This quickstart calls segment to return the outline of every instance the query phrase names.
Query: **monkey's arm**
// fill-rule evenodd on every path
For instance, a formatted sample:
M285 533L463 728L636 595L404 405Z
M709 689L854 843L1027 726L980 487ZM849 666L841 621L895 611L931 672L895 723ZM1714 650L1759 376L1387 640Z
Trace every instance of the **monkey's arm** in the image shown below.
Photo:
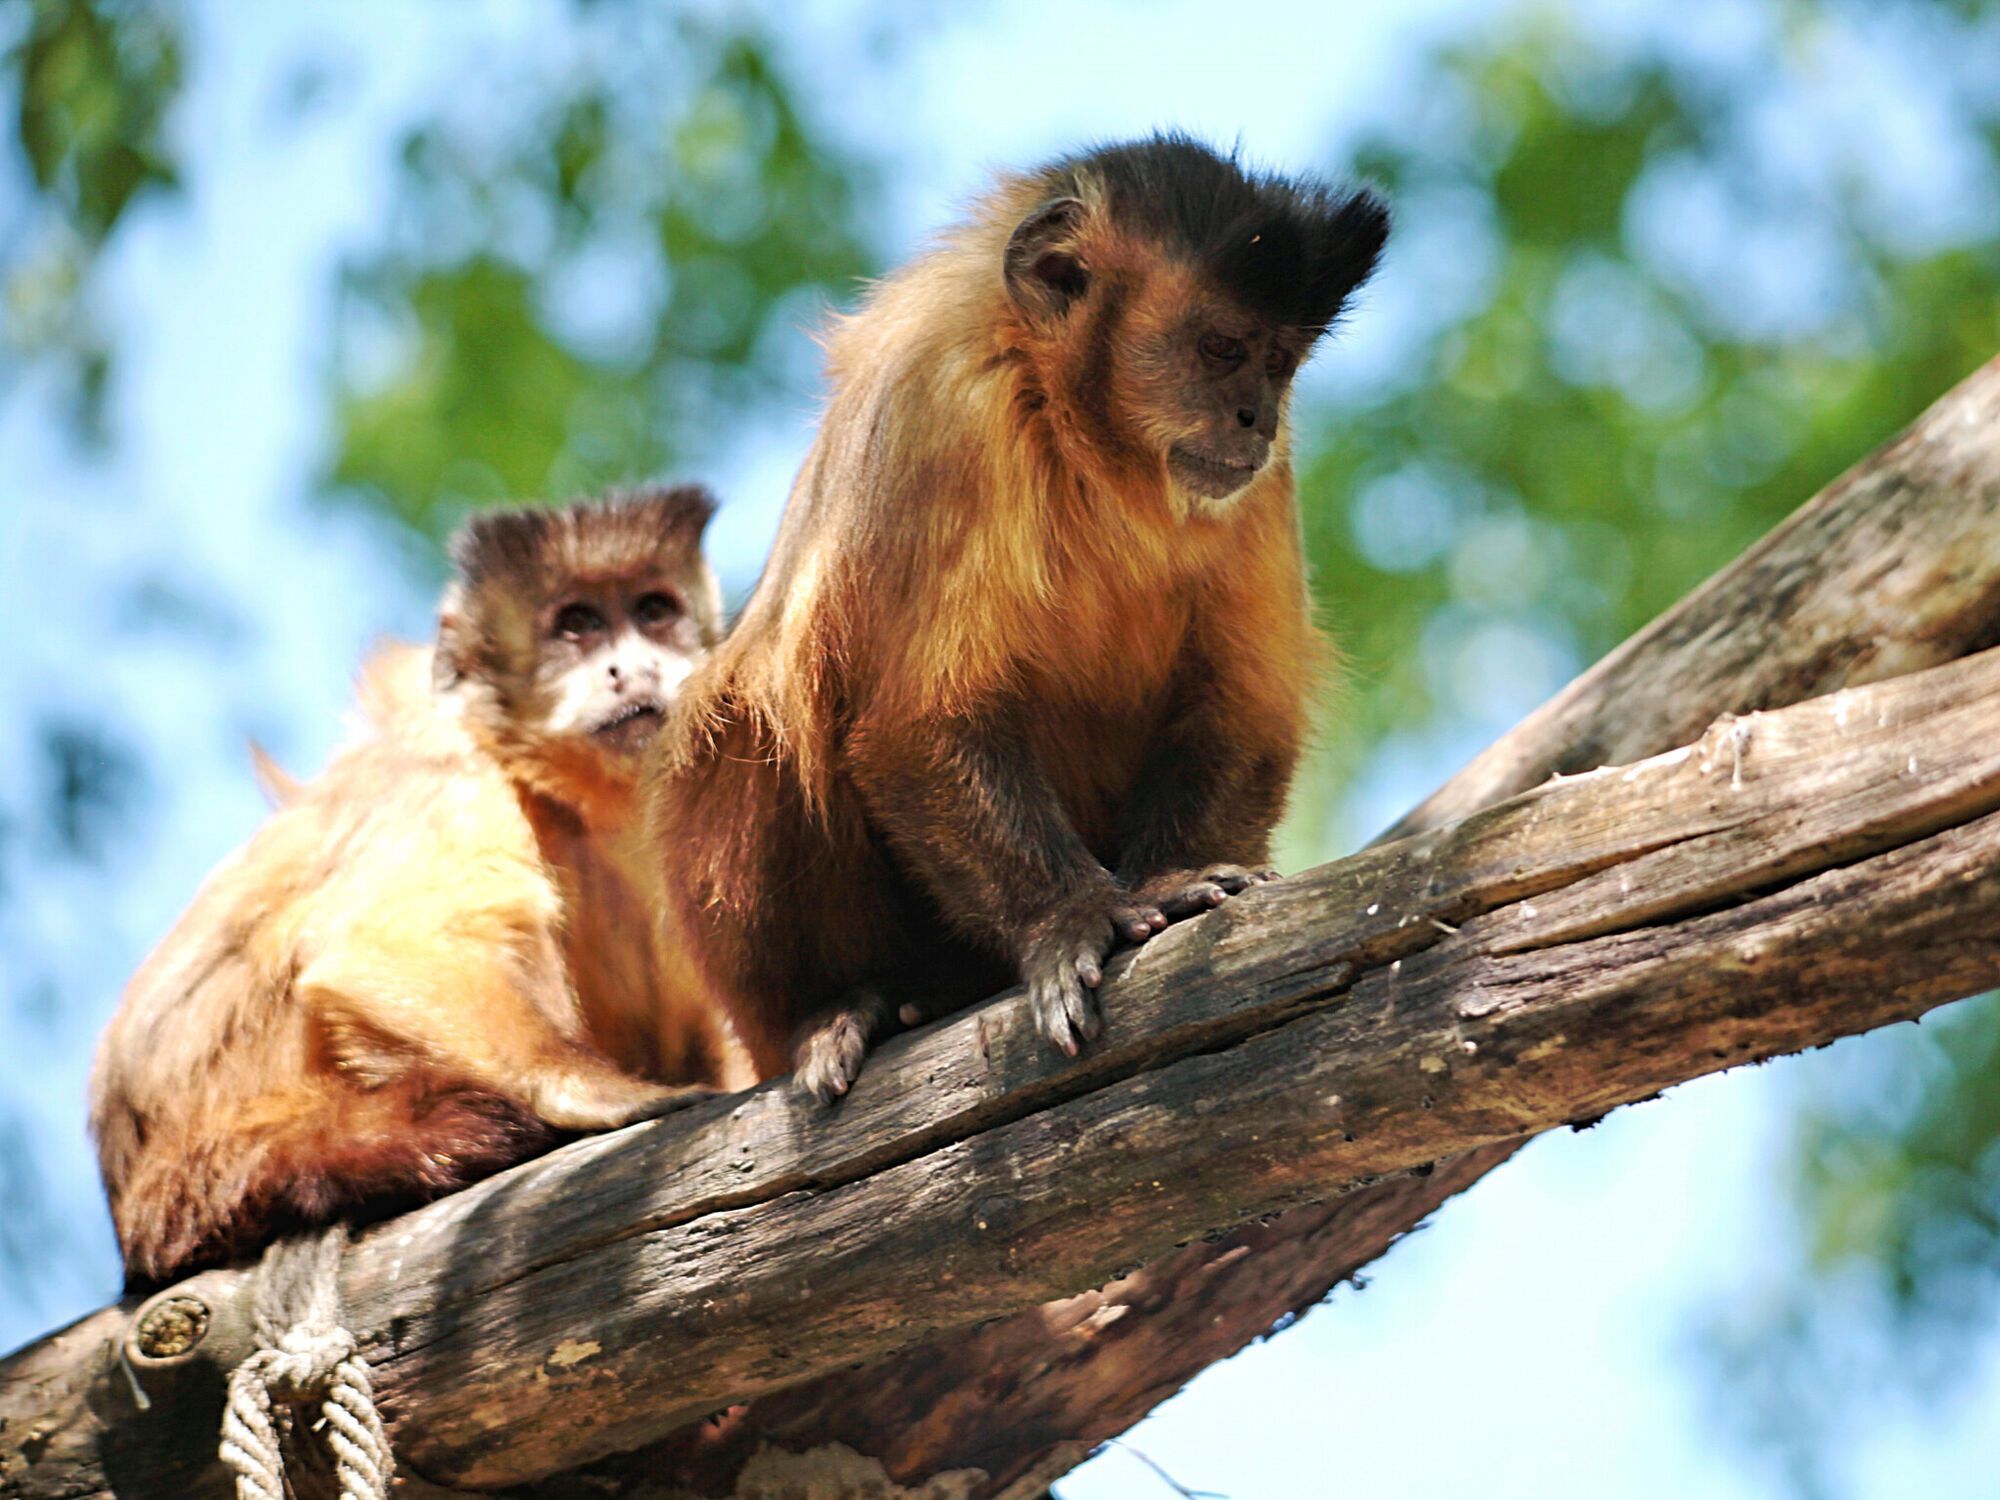
M478 923L461 923L459 932L414 933L405 928L333 942L299 974L298 989L339 1073L364 1084L386 1082L417 1066L516 1101L544 1123L560 1130L597 1131L616 1128L710 1095L705 1089L661 1085L623 1073L582 1039L574 996L550 935L523 944L520 931L481 931Z
M1299 750L1298 714L1286 704L1248 705L1223 688L1224 677L1200 652L1191 649L1178 683L1174 706L1122 810L1117 873L1137 895L1158 904L1175 920L1207 909L1249 886L1277 878L1270 866L1270 833L1280 817Z
M1137 899L1089 852L1029 749L1021 707L1012 705L977 715L933 718L898 726L892 741L877 741L864 723L849 740L848 767L872 823L882 832L900 862L925 885L955 928L1017 962L1041 1028L1052 1044L1072 1054L1101 1028L1091 991L1100 981L1102 961L1118 938L1139 942L1165 926L1165 917L1152 902Z

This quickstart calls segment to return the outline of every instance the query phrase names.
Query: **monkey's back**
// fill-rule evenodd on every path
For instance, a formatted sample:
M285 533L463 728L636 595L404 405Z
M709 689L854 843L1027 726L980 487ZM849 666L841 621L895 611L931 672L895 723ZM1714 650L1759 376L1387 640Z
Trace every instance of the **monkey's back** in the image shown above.
M377 730L341 752L204 882L190 906L136 973L98 1047L91 1085L91 1126L130 1278L144 1282L236 1256L292 1223L320 1220L384 1194L423 1197L496 1169L547 1141L515 1102L466 1088L426 1067L421 1052L390 1035L378 1038L379 1067L357 1071L336 1059L334 1025L315 998L315 972L360 942L379 955L430 942L442 926L474 942L510 943L555 926L557 898L506 780L483 772L462 733L407 712L420 702L395 661L363 691ZM465 1154L447 1165L432 1160L442 1142Z

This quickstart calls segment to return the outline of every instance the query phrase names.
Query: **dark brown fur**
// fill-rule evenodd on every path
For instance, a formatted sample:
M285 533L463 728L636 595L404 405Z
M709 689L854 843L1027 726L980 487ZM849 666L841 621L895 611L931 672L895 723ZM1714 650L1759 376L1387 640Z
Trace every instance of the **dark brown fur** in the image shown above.
M436 651L394 646L369 664L361 693L373 729L310 783L284 783L277 813L206 881L190 908L134 978L99 1047L90 1119L130 1282L145 1285L250 1254L280 1232L340 1217L380 1215L455 1189L542 1150L567 1133L613 1127L749 1080L748 1062L657 933L641 897L651 863L626 817L648 714L601 733L594 725L637 692L670 701L679 672L715 640L719 603L698 542L711 505L698 490L639 493L606 506L481 516L461 539ZM681 601L681 615L649 604L650 635L607 630L601 642L553 637L552 614L582 598L615 615L619 600L655 590Z
M1376 261L1387 215L1371 195L1261 177L1182 139L1161 139L1076 157L1003 183L943 246L887 280L831 336L832 401L787 509L771 561L736 630L694 680L676 732L664 738L646 795L671 922L767 1074L799 1064L802 1084L824 1098L843 1092L894 1002L934 1013L1023 977L1049 1040L1072 1052L1099 1024L1088 993L1114 940L1137 940L1261 878L1299 749L1317 649L1304 582L1284 411L1291 373Z

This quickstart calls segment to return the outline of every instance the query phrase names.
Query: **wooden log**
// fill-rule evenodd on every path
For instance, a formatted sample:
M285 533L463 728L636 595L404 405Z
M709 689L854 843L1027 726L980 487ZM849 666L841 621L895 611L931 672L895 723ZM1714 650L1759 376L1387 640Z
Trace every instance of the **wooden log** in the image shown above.
M2000 358L1975 370L1890 443L1836 481L1722 572L1612 652L1484 752L1383 836L1391 838L1453 822L1550 776L1639 759L1688 742L1721 713L1768 709L1907 673L2000 643Z
M365 1234L342 1275L348 1320L374 1362L402 1461L426 1481L479 1490L539 1481L650 1442L735 1402L880 1359L942 1333L1081 1291L1199 1237L1393 1176L1438 1176L1473 1154L1721 1068L1916 1014L2000 979L2000 651L1714 729L1695 746L1627 768L1550 782L1452 827L1387 845L1243 897L1155 939L1106 980L1107 1036L1073 1065L1040 1045L1017 995L1003 998L887 1047L831 1119L776 1086L571 1147ZM107 1340L130 1320L110 1312L8 1362L0 1392L0 1482L19 1495L209 1493L215 1478L184 1438L214 1372L155 1359L138 1375L156 1410L140 1414ZM188 1289L227 1318L241 1275L209 1272ZM960 1494L998 1482L959 1466ZM227 1337L204 1345L226 1363Z
M1600 663L1478 758L1383 837L1405 836L1467 815L1553 775L1639 759L1691 741L1720 714L1770 708L1950 660L2000 642L2000 361L1977 370L1894 441L1827 489L1737 562ZM864 1389L843 1376L774 1395L633 1455L624 1473L672 1472L693 1494L726 1496L753 1455L768 1471L776 1448L798 1455L805 1475L828 1444L880 1456L884 1473L908 1484L974 1467L988 1476L973 1493L1031 1495L1136 1421L1204 1368L1308 1309L1514 1149L1502 1144L1467 1157L1427 1178L1396 1178L1173 1253L1112 1286L916 1350L882 1366Z

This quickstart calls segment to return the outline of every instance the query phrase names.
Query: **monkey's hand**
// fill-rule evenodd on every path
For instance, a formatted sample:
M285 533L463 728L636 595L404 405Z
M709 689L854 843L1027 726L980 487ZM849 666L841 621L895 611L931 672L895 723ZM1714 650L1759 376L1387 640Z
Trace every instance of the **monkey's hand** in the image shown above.
M1063 903L1036 926L1023 952L1021 971L1038 1029L1056 1049L1075 1057L1083 1042L1097 1038L1103 1026L1093 990L1101 983L1103 959L1120 939L1139 944L1166 926L1169 918L1156 904L1122 889L1088 891Z
M1281 876L1274 868L1252 869L1232 864L1217 864L1198 870L1189 869L1171 870L1149 878L1135 888L1134 898L1155 903L1171 922L1194 916L1218 906L1229 897L1256 886L1280 880Z

